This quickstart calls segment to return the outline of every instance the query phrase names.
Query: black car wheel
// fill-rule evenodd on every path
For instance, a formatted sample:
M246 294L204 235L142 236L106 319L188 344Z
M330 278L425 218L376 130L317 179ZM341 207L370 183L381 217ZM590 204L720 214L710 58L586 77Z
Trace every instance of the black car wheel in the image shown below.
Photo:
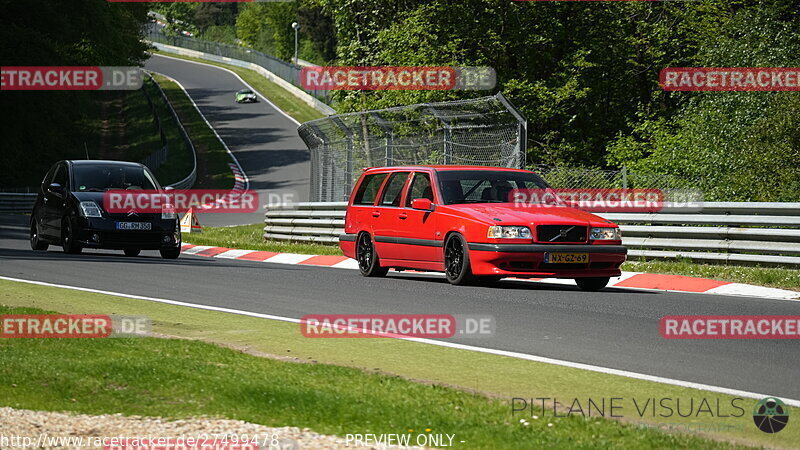
M63 251L68 254L75 254L80 253L82 249L75 240L74 235L74 229L71 220L67 217L65 217L62 222L61 236L61 240Z
M378 256L376 252L371 238L368 233L363 233L359 235L356 247L356 259L358 263L361 274L367 277L384 277L388 272L388 268L381 267Z
M180 253L180 247L176 247L176 248L165 249L161 249L160 252L162 258L167 259L176 259L179 257Z
M139 255L141 250L139 249L124 249L124 252L125 256L131 257L135 257Z
M35 218L31 220L30 233L30 244L32 249L38 251L44 251L48 249L49 245L48 243L41 240L40 237L38 224Z
M611 277L592 277L588 278L577 278L575 279L577 286L581 289L585 291L598 291L604 288L608 283Z
M463 285L468 284L474 281L474 276L472 275L467 244L463 237L459 234L453 234L446 240L444 255L445 270L447 281L455 285Z

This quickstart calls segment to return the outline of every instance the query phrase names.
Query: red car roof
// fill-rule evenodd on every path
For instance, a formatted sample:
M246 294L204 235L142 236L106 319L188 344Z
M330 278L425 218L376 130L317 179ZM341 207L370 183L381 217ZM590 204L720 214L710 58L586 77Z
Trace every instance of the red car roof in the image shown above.
M397 166L375 167L365 168L364 171L393 170L409 170L432 169L437 171L448 170L480 170L503 171L532 172L528 170L524 169L502 167L480 166L462 165L421 165L417 166Z

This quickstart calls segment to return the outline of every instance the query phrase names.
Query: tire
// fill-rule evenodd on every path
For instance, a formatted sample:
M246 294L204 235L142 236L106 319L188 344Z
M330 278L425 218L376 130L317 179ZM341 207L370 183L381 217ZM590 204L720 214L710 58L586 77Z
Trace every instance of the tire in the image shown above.
M444 256L445 272L447 281L454 285L466 285L475 281L475 277L472 273L467 244L462 235L458 234L452 234L447 240L444 247Z
M38 224L35 218L31 220L30 233L30 243L32 250L37 251L46 251L50 245L46 242L41 240L38 227Z
M380 262L371 237L368 233L364 232L359 235L356 246L356 259L358 263L361 274L366 277L384 277L388 272L388 268L384 268L380 266Z
M74 238L74 230L71 221L67 216L62 220L61 235L61 241L63 252L69 254L77 254L81 253L82 249L77 243Z
M124 249L124 252L125 256L130 257L135 257L139 255L141 250L139 249Z
M578 287L583 290L593 292L598 291L606 287L611 277L591 277L589 278L576 278L575 280Z
M165 259L176 259L179 257L180 253L180 247L175 247L177 248L163 249L159 250L161 256Z

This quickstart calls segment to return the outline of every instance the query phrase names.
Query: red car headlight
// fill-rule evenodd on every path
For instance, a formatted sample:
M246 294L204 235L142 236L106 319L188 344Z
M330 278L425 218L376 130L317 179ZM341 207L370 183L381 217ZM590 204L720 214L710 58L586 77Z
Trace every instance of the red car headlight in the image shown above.
M532 234L530 228L523 226L489 226L487 234L487 238L500 239L532 239Z

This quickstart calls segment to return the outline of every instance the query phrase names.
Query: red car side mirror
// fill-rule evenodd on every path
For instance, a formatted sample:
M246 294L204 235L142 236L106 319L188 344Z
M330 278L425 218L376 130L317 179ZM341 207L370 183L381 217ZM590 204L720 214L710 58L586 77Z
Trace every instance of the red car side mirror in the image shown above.
M426 198L419 198L413 199L411 205L412 209L428 211L433 211L433 205L431 200Z

